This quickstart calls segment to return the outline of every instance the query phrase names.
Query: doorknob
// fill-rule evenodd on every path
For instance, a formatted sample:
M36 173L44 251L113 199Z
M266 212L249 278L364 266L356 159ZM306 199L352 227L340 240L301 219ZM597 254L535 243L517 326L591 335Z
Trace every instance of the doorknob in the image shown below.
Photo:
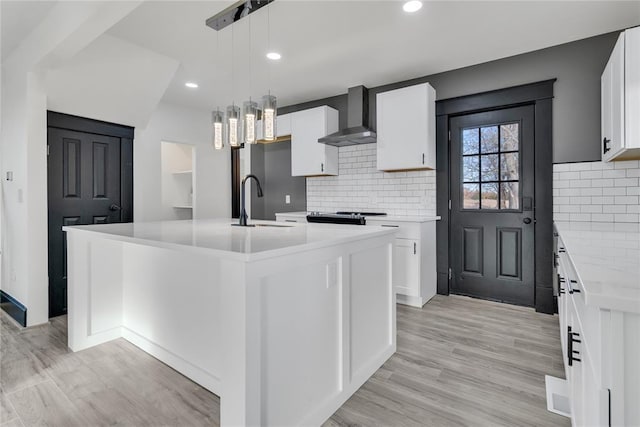
M121 210L121 207L119 205L115 204L111 204L109 207L110 212L111 211L114 211Z
M531 218L527 217L523 219L523 222L526 224L530 224L532 222Z

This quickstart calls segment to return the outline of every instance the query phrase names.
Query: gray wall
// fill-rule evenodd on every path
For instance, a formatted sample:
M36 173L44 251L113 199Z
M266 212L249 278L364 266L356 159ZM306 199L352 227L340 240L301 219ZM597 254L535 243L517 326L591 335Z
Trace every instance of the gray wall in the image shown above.
M600 77L619 34L615 32L545 49L460 69L370 89L370 125L375 128L376 116L376 93L428 81L436 90L438 100L446 99L555 78L553 109L553 155L554 163L589 161L600 160ZM332 106L340 111L340 124L343 128L346 123L346 95L333 97L279 109L280 113L285 113L324 104Z
M251 161L252 171L259 179L263 188L264 197L258 198L253 190L251 197L251 215L253 219L275 220L275 213L283 212L306 211L306 181L304 177L291 177L291 141L285 141L271 144L257 144L251 147ZM291 198L291 204L285 204L285 197L288 193Z

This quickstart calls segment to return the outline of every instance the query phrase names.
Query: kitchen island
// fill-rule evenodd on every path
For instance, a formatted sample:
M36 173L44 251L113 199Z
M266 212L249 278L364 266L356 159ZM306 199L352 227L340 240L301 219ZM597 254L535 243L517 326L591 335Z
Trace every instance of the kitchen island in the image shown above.
M391 284L393 229L316 224L280 224L260 220L256 227L235 227L233 219L218 219L64 227L68 244L68 345L74 352L120 337L124 338L221 397L221 425L321 425L396 351L395 297Z

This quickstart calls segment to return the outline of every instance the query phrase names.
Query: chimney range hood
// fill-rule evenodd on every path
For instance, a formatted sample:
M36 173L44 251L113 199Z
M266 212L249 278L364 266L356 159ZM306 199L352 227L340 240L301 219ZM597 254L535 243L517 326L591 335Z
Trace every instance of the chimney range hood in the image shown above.
M347 128L319 139L319 143L340 147L361 144L376 143L376 133L368 127L369 107L369 102L368 89L362 85L350 88L349 87L348 94L347 123Z

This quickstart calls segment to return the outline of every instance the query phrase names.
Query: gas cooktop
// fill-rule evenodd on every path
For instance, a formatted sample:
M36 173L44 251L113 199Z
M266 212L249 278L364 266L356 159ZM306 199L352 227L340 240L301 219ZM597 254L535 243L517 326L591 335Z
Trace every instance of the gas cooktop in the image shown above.
M383 216L387 213L371 212L361 212L339 211L335 213L310 212L307 216L307 221L313 223L326 223L343 224L362 225L366 225L366 216Z

